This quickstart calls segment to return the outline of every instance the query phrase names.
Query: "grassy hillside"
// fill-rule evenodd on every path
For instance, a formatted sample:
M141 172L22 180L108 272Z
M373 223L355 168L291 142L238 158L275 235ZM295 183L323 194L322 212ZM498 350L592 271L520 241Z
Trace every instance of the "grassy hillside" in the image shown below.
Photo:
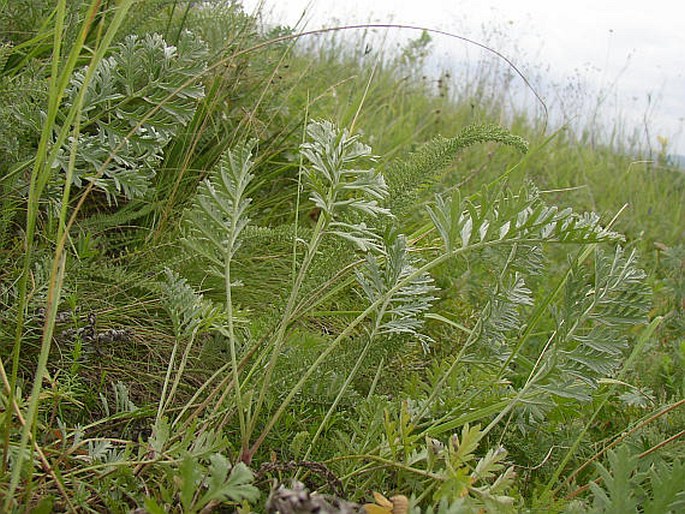
M165 0L57 2L35 0L5 5L0 16L0 394L0 496L2 512L334 512L677 512L685 502L683 434L685 429L685 176L662 153L652 156L624 141L602 147L603 134L547 129L544 120L506 108L506 77L485 71L466 86L447 74L434 81L420 74L431 36L422 34L396 54L370 55L340 33L299 36L291 27L265 28L233 4Z

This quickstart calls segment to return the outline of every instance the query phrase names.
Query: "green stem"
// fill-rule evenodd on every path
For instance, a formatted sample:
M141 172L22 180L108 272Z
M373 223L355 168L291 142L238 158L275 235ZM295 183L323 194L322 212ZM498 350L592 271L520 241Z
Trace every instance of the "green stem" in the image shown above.
M245 408L243 401L240 384L236 345L236 340L234 324L234 308L232 298L231 264L237 235L236 233L239 214L238 212L243 195L239 193L233 201L233 214L231 217L231 229L226 252L225 265L226 312L227 316L228 333L233 381L240 428L242 450L246 450L249 444L249 434L247 430ZM239 188L241 193L245 188Z
M349 373L344 383L341 387L334 401L329 408L324 418L321 422L309 445L309 447L303 459L308 460L316 442L323 431L337 406L341 400L344 394L359 370L377 334L384 316L389 304L391 297L388 298L376 314L376 321L372 331L369 335L368 339L353 368Z
M311 238L307 253L295 280L287 303L275 336L270 344L272 347L271 356L266 368L259 395L256 405L251 417L251 422L248 431L248 438L253 432L267 392L271 383L272 375L285 339L285 334L290 322L291 318L301 286L323 238L327 224L325 220L326 217L323 212L318 221ZM251 450L247 453L242 454L248 463L255 452Z
M158 408L156 418L156 425L160 422L164 411L171 402L179 383L197 334L197 330L194 330L187 343L177 371L169 393L167 394L168 385L171 377L179 345L180 337L177 335L169 360L162 390L158 404Z
M338 457L335 457L324 462L326 464L347 460L367 460L377 462L389 467L399 469L407 472L442 482L447 478L442 475L419 469L376 455L370 454L356 454L354 455L346 455ZM353 476L357 472L346 475L344 478L348 478Z

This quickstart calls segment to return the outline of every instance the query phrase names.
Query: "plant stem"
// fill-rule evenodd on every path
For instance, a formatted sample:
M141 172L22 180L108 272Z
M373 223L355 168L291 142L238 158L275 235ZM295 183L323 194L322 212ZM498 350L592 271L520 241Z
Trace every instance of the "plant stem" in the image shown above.
M238 192L236 196L233 200L233 212L231 218L231 224L225 256L225 270L226 308L232 375L238 413L241 437L241 447L244 452L249 444L249 434L246 427L245 408L241 392L237 357L236 342L236 338L234 326L234 308L232 298L232 292L231 265L235 244L237 240L237 225L242 194L245 188L238 184Z
M388 297L376 314L376 318L372 332L368 336L367 342L358 357L353 368L349 373L345 381L339 390L337 395L320 424L311 441L308 449L303 459L307 461L314 447L329 420L344 394L359 370L380 328L381 323L389 304L391 297Z
M325 226L327 226L326 217L323 212L318 221L311 238L307 253L298 273L276 333L270 345L272 346L271 357L266 367L258 399L254 410L252 414L250 426L248 430L248 437L253 432L267 392L270 385L273 372L285 339L285 334L290 322L292 312L296 304L297 297L307 272L317 252L319 246L323 238ZM243 453L243 461L249 464L254 453L252 448L247 453Z

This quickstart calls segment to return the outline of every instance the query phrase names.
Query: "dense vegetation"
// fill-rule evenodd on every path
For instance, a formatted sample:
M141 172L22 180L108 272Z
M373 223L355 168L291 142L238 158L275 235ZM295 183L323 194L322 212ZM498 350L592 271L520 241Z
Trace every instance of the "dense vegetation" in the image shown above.
M377 55L336 38L298 37L288 28L265 29L238 7L224 2L34 0L4 3L0 15L0 445L0 495L3 512L188 512L289 510L293 498L350 512L367 502L366 512L677 512L685 506L685 232L685 174L669 165L665 150L652 156L636 143L568 129L546 130L542 121L507 108L504 92L511 74L485 73L465 85L445 73L436 84L419 72L431 38L425 33L396 55Z

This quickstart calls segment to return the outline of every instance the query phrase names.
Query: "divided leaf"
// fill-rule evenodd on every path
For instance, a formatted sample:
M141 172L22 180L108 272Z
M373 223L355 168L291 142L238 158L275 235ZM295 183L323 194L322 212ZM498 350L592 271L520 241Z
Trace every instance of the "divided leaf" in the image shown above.
M323 223L334 234L349 240L356 244L363 251L378 248L378 236L364 223L351 222L354 216L367 216L390 215L390 211L380 205L387 194L387 186L382 175L373 168L361 168L363 161L374 161L370 147L360 142L358 135L350 135L347 129L341 130L327 120L311 121L307 127L308 141L301 145L300 152L310 164L303 169L304 180L311 193L310 200L320 209Z
M204 481L208 491L200 498L199 504L203 506L208 504L213 500L222 502L227 500L236 501L248 500L253 501L257 499L259 495L259 490L251 484L254 478L252 473L244 463L239 463L232 468L227 458L217 453L210 456L210 465L208 471L208 478Z
M591 391L597 387L599 379L609 376L619 367L623 359L623 351L628 345L627 328L646 322L650 304L651 295L648 285L644 282L645 272L637 267L637 256L634 251L627 253L620 246L611 255L600 249L596 249L594 273L590 274L588 270L578 266L574 267L566 284L565 295L560 306L555 309L556 319L556 330L550 351L544 357L545 376L538 382L542 388L555 395L587 400Z
M424 323L422 316L436 299L433 295L437 290L429 273L418 273L415 260L409 252L405 237L401 235L395 235L387 242L385 248L385 258L383 263L373 254L367 253L365 265L356 272L357 280L370 303L380 302L374 313L377 330L377 335L396 333L410 334L415 336L425 345L430 339L418 332ZM396 286L408 279L408 283L400 287Z
M479 194L462 200L457 192L447 199L442 195L437 195L434 205L428 207L428 214L442 239L447 252L451 253L458 249L482 243L517 242L543 243L548 242L571 243L593 243L622 241L622 236L599 225L599 218L595 213L576 214L570 209L561 210L554 206L548 206L540 199L538 191L534 188L523 188L516 193L509 190L501 190L494 188L483 188Z
M204 87L198 82L206 67L207 51L205 44L187 30L179 36L178 46L168 45L159 34L149 34L143 37L129 35L118 45L110 56L99 62L92 78L85 88L73 183L80 187L84 181L92 182L107 195L108 200L116 202L119 194L129 199L144 196L163 157L164 148L193 117L199 100L204 97ZM88 67L74 73L66 95L65 108L73 107L84 85ZM67 170L73 139L73 135L65 143L55 165L63 170Z
M206 331L213 327L223 325L225 318L224 312L210 301L205 299L201 294L197 294L187 283L185 279L181 278L175 273L165 269L166 280L160 284L162 295L162 302L170 314L177 337L189 336L200 331Z
M227 150L209 177L200 184L193 205L185 214L186 237L182 241L194 255L201 257L209 263L208 271L217 276L223 278L226 264L231 260L241 244L240 237L250 220L246 213L252 200L246 196L246 190L254 176L251 172L253 165L252 150L256 144L254 140L246 144Z

